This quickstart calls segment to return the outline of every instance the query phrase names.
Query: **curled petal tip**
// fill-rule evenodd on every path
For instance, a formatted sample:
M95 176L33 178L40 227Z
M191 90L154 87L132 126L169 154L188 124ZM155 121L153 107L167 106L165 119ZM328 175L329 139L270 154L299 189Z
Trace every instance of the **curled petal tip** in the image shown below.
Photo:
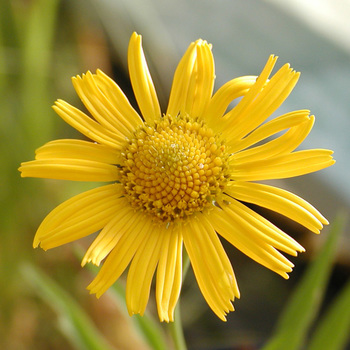
M280 275L285 279L288 280L290 277L287 273L284 273Z
M132 34L131 38L141 37L140 33L139 35L135 30Z
M130 42L134 41L136 42L141 43L142 38L143 37L135 32L134 31L130 39Z

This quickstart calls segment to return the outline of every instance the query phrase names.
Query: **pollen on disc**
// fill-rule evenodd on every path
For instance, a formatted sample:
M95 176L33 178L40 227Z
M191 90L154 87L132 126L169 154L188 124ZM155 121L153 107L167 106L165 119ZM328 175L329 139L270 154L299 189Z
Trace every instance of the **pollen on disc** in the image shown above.
M178 219L185 219L194 212L201 212L211 206L224 187L228 180L227 160L228 156L222 143L204 123L193 120L187 116L172 117L167 115L152 126L144 125L137 130L122 154L124 158L121 171L125 194L131 205L136 209L151 214L156 221L171 222Z

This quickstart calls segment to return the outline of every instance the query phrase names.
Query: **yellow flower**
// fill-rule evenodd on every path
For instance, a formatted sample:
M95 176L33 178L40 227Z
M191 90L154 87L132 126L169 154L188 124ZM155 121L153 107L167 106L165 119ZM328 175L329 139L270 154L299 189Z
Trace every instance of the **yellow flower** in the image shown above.
M246 206L242 202L252 203L280 213L317 233L328 222L314 207L299 197L285 190L254 181L285 178L307 174L333 165L332 151L320 149L295 151L311 130L315 118L306 110L299 110L265 121L288 97L300 76L286 64L269 79L277 58L271 55L259 77L243 76L227 82L213 95L215 73L211 45L201 39L190 45L176 69L167 110L163 116L141 45L141 36L134 33L129 42L128 61L131 82L142 117L133 108L119 87L100 70L72 78L75 90L93 118L64 101L58 100L53 107L60 117L92 141L64 139L49 142L36 151L36 160L23 163L20 169L23 177L33 177L110 183L71 198L57 207L44 219L35 236L34 245L47 250L81 238L101 230L85 254L81 265L91 262L97 265L105 259L102 268L87 289L99 297L117 280L129 265L126 290L126 302L130 314L144 313L149 297L152 279L156 273L156 300L160 321L173 321L174 310L181 290L183 243L187 252L200 289L206 301L219 318L224 320L227 313L234 310L232 302L239 292L233 269L220 241L218 234L257 262L286 278L294 265L279 252L295 256L305 248L270 222ZM243 97L234 108L230 109L230 103L238 97Z

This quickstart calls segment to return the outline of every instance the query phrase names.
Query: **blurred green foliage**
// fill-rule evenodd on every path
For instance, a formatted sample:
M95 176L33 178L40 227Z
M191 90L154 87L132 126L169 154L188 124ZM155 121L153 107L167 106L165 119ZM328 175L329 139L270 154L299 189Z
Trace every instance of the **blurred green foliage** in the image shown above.
M59 124L50 107L55 99L58 90L62 66L59 60L68 60L64 56L65 50L61 52L57 51L62 46L67 48L77 46L76 35L68 36L71 29L70 17L64 15L69 9L58 0L8 1L0 1L0 148L1 154L0 191L0 217L1 221L0 250L0 283L1 287L0 310L0 349L56 349L69 348L65 339L60 336L54 336L40 328L52 315L43 304L28 294L26 286L19 274L19 266L29 261L43 266L39 255L31 249L33 236L40 221L62 194L62 189L66 188L64 184L40 182L32 179L22 180L17 169L22 161L32 159L36 148L58 135L66 127ZM69 57L68 67L74 67L73 71L79 71L79 56L74 53ZM72 281L68 274L65 278L66 282Z
M324 297L331 273L337 250L339 239L345 226L345 216L339 217L333 225L329 236L322 249L314 260L309 266L290 298L278 322L274 333L262 350L277 350L281 349L288 350L311 349L316 347L307 345L311 329L317 318ZM350 293L349 288L344 288L344 296L339 301L340 305L336 307L337 316L334 316L337 322L332 319L324 322L320 329L316 328L314 337L310 342L317 345L318 350L326 349L341 350L346 343L349 337L350 321L350 312L349 303ZM326 338L328 342L323 342L321 338Z

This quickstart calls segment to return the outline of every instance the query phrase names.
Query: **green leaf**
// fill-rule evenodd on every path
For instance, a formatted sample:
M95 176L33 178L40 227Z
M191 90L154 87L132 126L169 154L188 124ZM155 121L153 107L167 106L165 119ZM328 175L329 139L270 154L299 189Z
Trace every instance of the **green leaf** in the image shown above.
M112 350L112 348L98 331L82 308L56 283L46 275L33 266L27 263L21 267L22 276L31 284L39 296L46 301L48 305L54 309L59 318L59 328L76 349L93 350Z
M262 350L295 350L300 349L304 342L308 332L317 314L328 282L332 267L332 264L336 251L338 239L344 226L344 217L339 215L333 224L326 242L314 261L310 265L292 295L282 315L279 320L274 335Z
M345 348L346 343L350 338L350 279L337 298L329 308L316 329L308 345L308 350L326 350L330 349L335 350L340 350Z

